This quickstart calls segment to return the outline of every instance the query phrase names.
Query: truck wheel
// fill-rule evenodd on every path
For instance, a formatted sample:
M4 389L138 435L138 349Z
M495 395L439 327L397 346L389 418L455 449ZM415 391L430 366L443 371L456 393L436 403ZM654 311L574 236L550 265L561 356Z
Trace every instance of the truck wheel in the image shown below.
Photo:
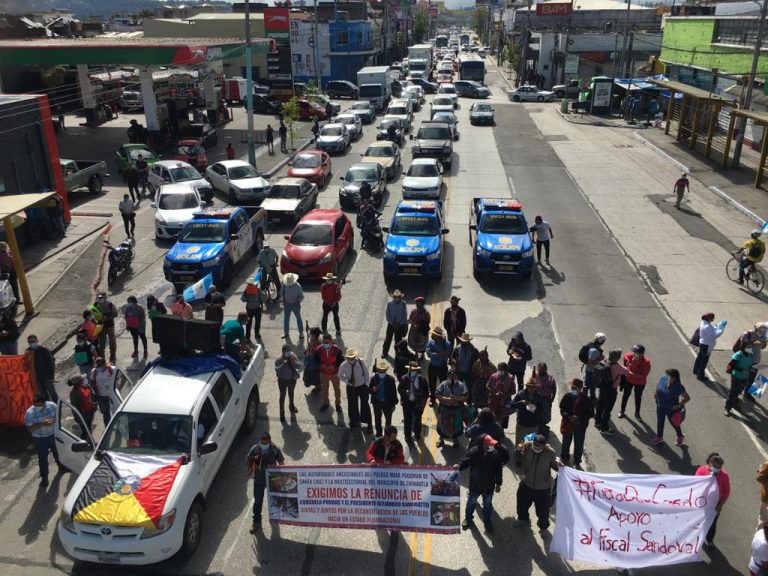
M187 514L186 520L184 525L182 546L179 551L181 555L186 556L193 554L199 544L202 531L203 510L199 502L195 501L191 506Z
M222 273L222 279L221 283L224 288L228 288L231 284L233 275L233 268L231 262L227 262Z
M263 246L264 238L263 232L259 230L256 237L255 241L252 247L253 254L258 254Z
M545 98L542 96L538 96L537 99L538 102L544 102Z
M249 396L246 405L246 411L242 427L243 432L250 433L255 427L257 422L259 405L260 401L258 388L255 385Z
M96 194L101 193L103 186L103 181L101 175L95 175L90 178L88 186L90 192Z
M521 99L520 98L518 95L514 95L516 96L513 96L513 100L516 102L520 102Z

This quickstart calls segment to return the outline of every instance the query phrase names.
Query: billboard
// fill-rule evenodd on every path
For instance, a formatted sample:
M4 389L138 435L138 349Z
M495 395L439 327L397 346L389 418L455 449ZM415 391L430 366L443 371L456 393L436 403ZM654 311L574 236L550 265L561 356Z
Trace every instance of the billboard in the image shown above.
M330 42L329 25L325 23L318 23L317 35L314 31L314 22L292 19L290 25L290 44L292 56L292 63L293 75L296 82L306 82L316 78L319 74L322 85L330 80L331 73L330 64Z
M536 5L536 16L569 16L572 12L572 3L569 2L565 3L545 2L547 3L540 3Z
M277 50L267 55L268 78L272 84L272 88L278 90L282 95L292 91L292 74L290 36L290 8L264 8L264 26L266 36L274 42Z

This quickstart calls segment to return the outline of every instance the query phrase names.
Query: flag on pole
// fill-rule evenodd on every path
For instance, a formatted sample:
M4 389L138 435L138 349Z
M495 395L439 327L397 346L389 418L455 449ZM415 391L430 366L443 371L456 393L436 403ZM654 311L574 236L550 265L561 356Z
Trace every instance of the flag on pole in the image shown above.
M209 273L200 280L184 289L183 295L185 302L190 303L200 300L204 298L213 282L212 274Z
M766 220L763 224L761 228L761 232L766 233L768 233L768 220Z
M768 387L768 377L758 373L752 385L749 387L748 392L751 395L756 398L762 398L765 392Z

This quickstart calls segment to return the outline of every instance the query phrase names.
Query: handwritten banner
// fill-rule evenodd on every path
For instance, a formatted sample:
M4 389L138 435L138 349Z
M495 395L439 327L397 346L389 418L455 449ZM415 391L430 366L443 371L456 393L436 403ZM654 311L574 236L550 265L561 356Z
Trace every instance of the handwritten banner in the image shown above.
M592 474L569 468L561 468L558 480L556 510L556 525L550 550L559 554L565 559L630 568L667 565L700 560L698 552L708 529L715 517L715 508L719 498L715 477L659 475Z
M460 489L458 472L449 467L425 466L405 466L327 465L323 466L281 466L268 469L268 505L270 522L296 525L364 529L376 529L451 534L460 533Z
M0 355L0 425L13 426L24 426L24 413L32 404L33 393L34 388L29 371L24 367L25 359L24 355L10 356Z

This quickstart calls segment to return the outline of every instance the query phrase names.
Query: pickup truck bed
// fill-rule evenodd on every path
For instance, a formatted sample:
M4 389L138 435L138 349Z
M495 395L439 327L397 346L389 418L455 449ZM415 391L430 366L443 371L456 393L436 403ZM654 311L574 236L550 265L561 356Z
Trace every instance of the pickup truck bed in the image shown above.
M87 187L90 192L95 193L100 193L103 186L103 178L109 176L106 161L80 160L60 159L60 164L62 171L67 192Z

